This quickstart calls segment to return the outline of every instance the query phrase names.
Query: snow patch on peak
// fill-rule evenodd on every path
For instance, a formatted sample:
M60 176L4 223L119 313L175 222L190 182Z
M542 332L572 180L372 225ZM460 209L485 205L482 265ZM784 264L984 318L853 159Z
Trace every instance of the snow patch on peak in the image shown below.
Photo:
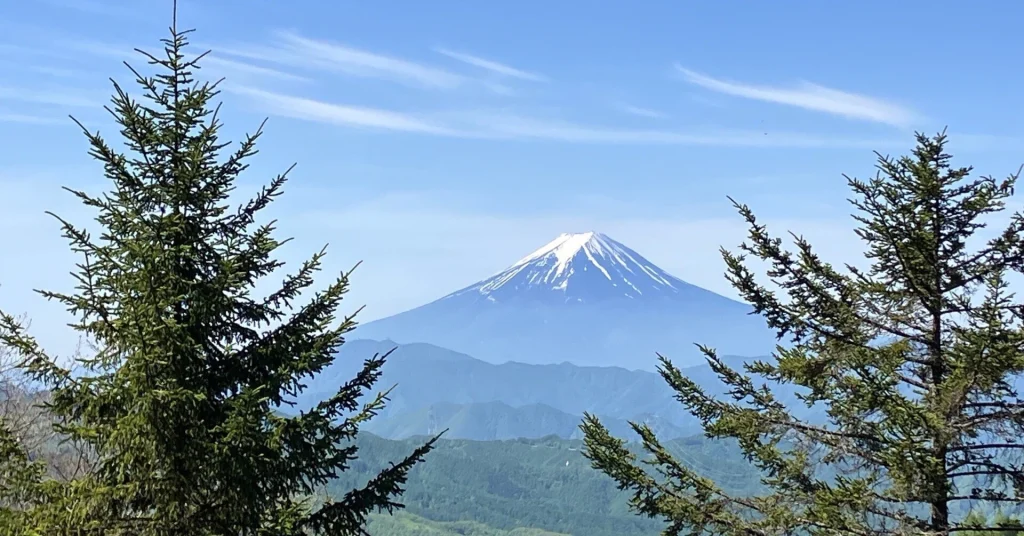
M578 302L615 297L633 300L643 296L675 294L689 285L665 272L622 244L601 233L590 231L581 233L563 233L542 247L524 257L505 270L488 279L454 293L448 297L474 292L484 296L491 302L520 298L527 294L536 296L537 291L550 296L553 291L564 300Z
M611 240L604 235L590 231L583 233L564 233L544 246L516 262L509 269L513 269L531 263L549 256L553 256L556 264L551 268L556 272L555 276L560 275L567 269L570 262L582 249L593 262L591 252L597 252L604 251Z
M547 244L516 262L513 266L524 264L550 253L560 254L563 256L567 254L570 256L574 254L590 240L599 234L592 232L584 233L563 233Z

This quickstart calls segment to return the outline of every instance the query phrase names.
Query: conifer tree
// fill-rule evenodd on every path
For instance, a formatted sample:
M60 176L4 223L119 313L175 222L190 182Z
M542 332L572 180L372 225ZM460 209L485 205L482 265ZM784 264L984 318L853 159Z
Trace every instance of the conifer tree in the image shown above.
M871 180L848 178L859 236L866 246L867 269L835 266L823 260L803 237L795 236L791 252L757 220L747 205L735 205L749 226L749 235L736 254L723 250L728 280L780 336L773 359L746 364L745 371L728 368L711 348L701 347L707 362L728 388L726 397L711 397L661 355L659 373L676 392L676 398L702 423L707 437L734 439L750 461L763 473L764 492L754 496L730 496L711 480L677 461L647 427L634 425L650 458L646 468L590 414L584 418L585 452L593 465L633 492L633 506L638 513L667 519L667 534L810 535L955 534L964 531L1006 530L1020 523L1005 518L987 523L963 517L973 508L988 511L1019 506L1024 488L1024 406L1014 386L1024 368L1023 306L1008 288L1007 280L1024 269L1024 216L1003 211L1017 179L971 178L972 168L952 167L944 132L934 137L919 135L912 155L894 159L879 155L879 173ZM801 385L804 401L827 409L824 422L802 421L773 395L771 384ZM1000 213L1006 215L999 233L980 234L987 222ZM762 259L768 267L765 279L756 278L746 258Z
M161 55L144 54L157 74L151 77L132 70L146 100L135 100L115 82L111 111L128 150L123 153L84 128L94 158L101 162L111 190L101 195L71 191L97 214L99 237L58 217L73 250L84 258L73 274L78 283L74 293L40 292L44 297L62 302L77 320L73 327L96 346L96 354L79 362L85 373L72 375L45 351L10 314L1 316L0 340L20 354L31 374L51 391L48 409L58 418L61 433L92 448L96 464L87 475L67 483L42 480L38 469L18 453L8 434L0 434L0 453L13 456L6 478L19 483L21 510L0 512L41 535L165 536L361 534L369 512L396 509L408 471L431 449L436 437L358 488L334 500L316 503L309 500L357 456L354 439L360 425L384 406L386 392L360 406L360 397L376 383L386 356L372 356L354 378L312 409L291 416L281 412L310 378L330 364L355 320L335 316L349 285L348 272L312 296L302 294L313 285L325 251L317 253L267 295L255 295L254 285L283 266L274 256L283 241L274 238L274 223L257 224L259 213L280 194L288 173L275 178L247 203L232 209L227 199L254 150L262 128L228 153L219 137L220 123L210 103L218 94L217 83L199 83L192 77L202 56L186 59L187 33L172 26Z
M1020 529L1020 522L1012 516L1008 515L1004 512L998 510L994 516L986 516L977 511L973 511L964 518L963 523L965 529L962 534L964 536L1019 536L1024 535L1024 529ZM970 529L977 526L977 530Z

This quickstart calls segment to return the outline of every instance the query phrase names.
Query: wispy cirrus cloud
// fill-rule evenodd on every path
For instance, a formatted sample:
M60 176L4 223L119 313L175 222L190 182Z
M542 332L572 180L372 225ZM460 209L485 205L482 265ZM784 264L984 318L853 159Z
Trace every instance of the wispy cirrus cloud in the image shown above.
M845 139L833 136L821 136L792 133L775 133L768 135L759 131L726 130L693 132L662 129L625 129L520 115L504 112L473 111L410 113L371 107L345 105L278 93L250 87L235 87L228 90L250 97L259 104L261 111L284 117L346 127L353 127L471 139L555 141L569 143L775 147L844 147L875 148L892 145L898 140Z
M171 15L171 4L159 2L139 2L135 0L35 0L35 3L46 5L57 9L77 11L84 15L102 18L129 20L133 22L140 21L152 21L154 16L164 16L169 20ZM176 0L178 13L187 14L189 19L201 18L209 13L206 4L198 1L194 2L187 0Z
M653 109L642 107L626 104L620 104L616 107L621 111L633 115L647 118L658 119L666 118L667 115L659 111Z
M216 70L219 75L225 71L229 74L270 78L284 80L303 82L311 82L310 78L291 73L281 70L252 64L245 62L223 58L213 54L210 54L202 59L202 67L212 70Z
M835 89L808 82L802 82L793 87L783 87L747 84L716 78L691 70L676 63L675 68L687 82L721 94L791 106L856 119L903 127L907 126L919 119L918 115L913 110L897 104L876 98Z
M252 82L257 79L275 79L307 83L312 81L309 77L298 75L282 69L258 65L250 62L227 58L219 51L197 46L190 53L194 55L208 52L200 62L199 67L203 74L210 74L215 79L224 76L242 79L246 82ZM135 66L149 60L133 46L84 40L64 43L62 48L78 50L96 56L121 60ZM66 76L70 73L81 75L81 71L71 71L64 69L45 67L33 67L34 70L55 76ZM151 47L144 47L139 49L152 54L157 52Z
M124 60L133 60L144 59L144 56L136 50L137 47L129 45L109 43L92 40L82 40L78 41L65 41L62 48L88 53L93 55ZM142 49L152 53L156 51L151 47L142 47Z
M73 69L40 65L33 65L28 67L33 72L52 77L63 78L79 78L88 75L84 71Z
M490 79L466 75L428 64L358 48L327 40L310 38L291 31L279 31L274 34L274 40L267 44L240 44L210 47L220 57L228 56L297 69L385 80L422 88L437 90L450 90L464 88L482 88L494 94L508 96L516 94L516 90L508 85L508 79L535 81L547 81L543 75L519 69L494 61L463 53L444 49L436 49L439 53L500 76Z
M136 18L140 16L140 12L136 9L140 6L134 3L128 2L105 0L107 1L85 0L42 0L43 3L59 9L71 9L85 13L107 16Z
M422 133L440 135L457 135L454 131L408 114L375 108L353 106L329 103L307 98L285 95L249 87L232 87L230 91L251 97L263 104L267 112L296 119L354 127L364 127L395 131Z
M277 43L273 46L260 45L254 46L214 47L218 53L272 63L338 72L356 76L381 78L433 88L448 89L457 87L467 82L464 77L441 69L328 41L308 38L292 32L277 32Z
M0 43L0 56L5 56L13 58L18 57L23 58L27 56L31 56L48 55L46 51L42 51L34 47L30 47L18 44L8 43Z
M502 63L466 53L455 51L441 47L435 47L433 51L461 62L486 70L499 75L525 80L537 82L544 82L548 80L545 76L539 74L518 69Z
M511 87L507 85L493 82L483 82L485 88L498 95L509 96L513 96L517 94L516 90Z
M82 96L79 92L65 91L34 90L5 87L0 87L0 102L11 101L33 104L63 107L95 107L102 104L101 100Z
M499 139L512 139L594 144L627 145L673 145L751 147L789 147L812 148L835 147L875 147L893 143L878 140L856 139L794 133L776 133L770 136L758 131L742 130L705 130L698 131L657 129L629 129L502 113L496 114L476 113L469 116L467 123L472 126L468 131L468 137Z
M13 113L5 113L0 110L0 123L17 123L24 124L47 125L65 124L69 120L62 120L52 117L40 116L27 114Z

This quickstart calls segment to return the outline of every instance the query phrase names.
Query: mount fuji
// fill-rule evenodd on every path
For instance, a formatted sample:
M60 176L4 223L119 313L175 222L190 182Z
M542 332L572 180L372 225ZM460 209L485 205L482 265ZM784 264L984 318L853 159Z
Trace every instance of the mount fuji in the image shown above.
M697 342L716 348L721 355L768 355L775 347L775 337L761 318L751 315L752 307L693 285L671 275L626 246L600 233L591 232L561 235L499 273L425 305L357 327L350 338L388 340L404 343L424 342L462 352L492 363L511 361L534 364L569 363L592 366L617 366L629 369L651 370L657 365L655 352L668 356L682 366L701 363Z

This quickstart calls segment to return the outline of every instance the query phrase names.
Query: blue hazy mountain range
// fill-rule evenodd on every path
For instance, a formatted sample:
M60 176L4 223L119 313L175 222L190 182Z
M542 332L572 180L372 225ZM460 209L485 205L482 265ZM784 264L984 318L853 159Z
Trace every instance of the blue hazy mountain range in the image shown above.
M566 438L574 437L584 411L599 415L615 433L621 436L632 435L626 421L646 422L663 437L680 437L700 433L699 424L673 396L673 392L657 373L613 367L580 366L568 363L540 365L511 362L493 364L447 349L424 343L400 345L392 341L353 340L343 344L334 363L310 381L298 400L297 408L305 408L333 394L341 384L350 379L366 358L393 350L386 362L377 391L395 386L390 395L391 400L383 412L364 426L365 430L389 438L401 438L449 429L448 437L481 440L556 435ZM706 364L684 368L684 373L711 394L723 395L725 390L712 370ZM774 391L780 400L804 415L811 413L794 395L792 386L781 386ZM727 357L723 361L742 371L742 363L754 358Z
M417 411L409 411L371 420L362 429L379 436L391 439L403 439L447 430L445 437L485 441L556 436L565 439L582 439L581 416L568 413L545 404L530 404L516 408L500 401L461 404L437 403ZM659 438L672 439L693 435L691 427L677 427L652 415L639 415L630 420L645 423L657 433ZM639 440L627 419L602 417L602 423L616 436Z
M702 363L695 342L713 347L723 355L767 355L775 349L775 337L760 317L751 315L752 307L690 284L665 272L631 249L601 233L562 234L559 237L497 274L423 306L359 326L351 337L405 343L423 342L462 352L491 363L517 362L535 364L570 362L577 365L616 366L636 370L654 370L657 352L671 357L681 365Z

